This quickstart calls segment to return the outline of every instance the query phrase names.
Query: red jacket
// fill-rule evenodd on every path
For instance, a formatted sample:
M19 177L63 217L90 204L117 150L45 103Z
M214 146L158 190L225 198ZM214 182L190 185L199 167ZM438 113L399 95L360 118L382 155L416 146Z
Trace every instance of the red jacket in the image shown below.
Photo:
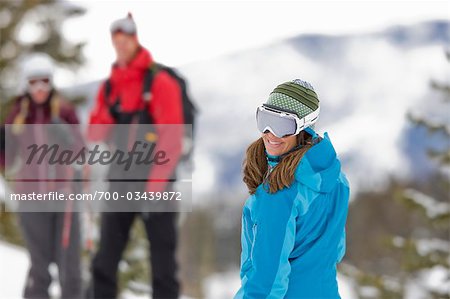
M145 73L154 61L149 51L141 47L135 58L125 67L120 67L115 64L112 67L110 75L111 89L109 98L105 100L105 84L102 84L98 92L95 106L90 115L90 124L115 124L115 119L110 115L108 103L112 104L115 99L119 98L122 112L133 112L141 110L145 108L145 102L142 97L143 91L143 82ZM151 88L152 98L146 109L151 116L155 124L183 124L182 97L180 88L177 82L167 72L161 71L155 75ZM166 157L170 157L170 162L162 166L155 167L156 170L150 172L147 185L146 191L164 191L167 180L174 172L181 154L183 130L182 126L170 126L166 127L157 127L158 140L155 150L157 152L162 149L166 152ZM93 141L105 140L108 136L109 131L92 130L88 130L88 138ZM157 181L162 183L155 184L150 184Z

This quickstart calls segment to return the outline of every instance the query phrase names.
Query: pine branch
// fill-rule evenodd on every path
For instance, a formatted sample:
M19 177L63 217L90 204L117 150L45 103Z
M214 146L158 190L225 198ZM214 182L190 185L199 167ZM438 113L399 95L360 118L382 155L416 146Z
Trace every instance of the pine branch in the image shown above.
M408 208L414 211L419 212L422 217L430 224L423 228L429 231L442 230L442 229L448 231L450 223L450 203L447 201L438 201L416 190L412 189L407 189L401 193L396 196L396 200L402 203Z
M430 84L431 88L432 88L440 92L444 93L445 96L444 99L446 102L450 101L450 85L448 84L439 82L435 80L431 80Z
M440 132L444 133L446 137L446 138L450 139L450 128L448 125L440 123L432 122L431 120L427 119L417 116L414 115L410 112L407 113L407 118L414 124L418 126L422 126L426 128L428 132L433 134Z

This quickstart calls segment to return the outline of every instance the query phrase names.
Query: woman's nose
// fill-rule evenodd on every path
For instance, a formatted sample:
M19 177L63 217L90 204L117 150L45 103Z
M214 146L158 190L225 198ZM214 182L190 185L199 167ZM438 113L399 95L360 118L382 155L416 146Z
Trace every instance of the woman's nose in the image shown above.
M271 132L270 131L266 133L269 138L275 141L277 141L281 139L282 138L280 138L276 136Z

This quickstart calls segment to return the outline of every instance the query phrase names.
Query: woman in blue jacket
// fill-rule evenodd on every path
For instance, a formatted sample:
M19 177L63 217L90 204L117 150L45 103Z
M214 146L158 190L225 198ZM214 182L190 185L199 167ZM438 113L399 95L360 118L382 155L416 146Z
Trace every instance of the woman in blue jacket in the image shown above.
M341 169L339 160L327 133L321 138L313 129L320 110L318 97L312 86L307 82L297 79L277 86L265 104L258 107L256 116L258 129L262 132L262 136L248 147L244 164L244 180L249 190L250 196L243 207L241 240L242 246L240 275L242 284L235 298L257 299L268 298L340 298L336 276L336 266L345 254L345 225L347 216L349 195L349 184Z

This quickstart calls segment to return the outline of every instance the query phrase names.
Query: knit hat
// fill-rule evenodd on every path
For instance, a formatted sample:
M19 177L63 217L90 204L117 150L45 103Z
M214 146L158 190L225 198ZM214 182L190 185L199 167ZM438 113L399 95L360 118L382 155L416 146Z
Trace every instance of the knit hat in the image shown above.
M119 19L115 21L111 24L110 29L111 34L113 34L117 32L122 32L126 34L133 35L137 34L137 28L131 13L128 13L127 17Z
M283 111L291 111L296 113L300 119L319 109L319 99L312 85L308 82L298 79L296 79L289 82L282 83L275 88L269 96L266 105L268 105Z

